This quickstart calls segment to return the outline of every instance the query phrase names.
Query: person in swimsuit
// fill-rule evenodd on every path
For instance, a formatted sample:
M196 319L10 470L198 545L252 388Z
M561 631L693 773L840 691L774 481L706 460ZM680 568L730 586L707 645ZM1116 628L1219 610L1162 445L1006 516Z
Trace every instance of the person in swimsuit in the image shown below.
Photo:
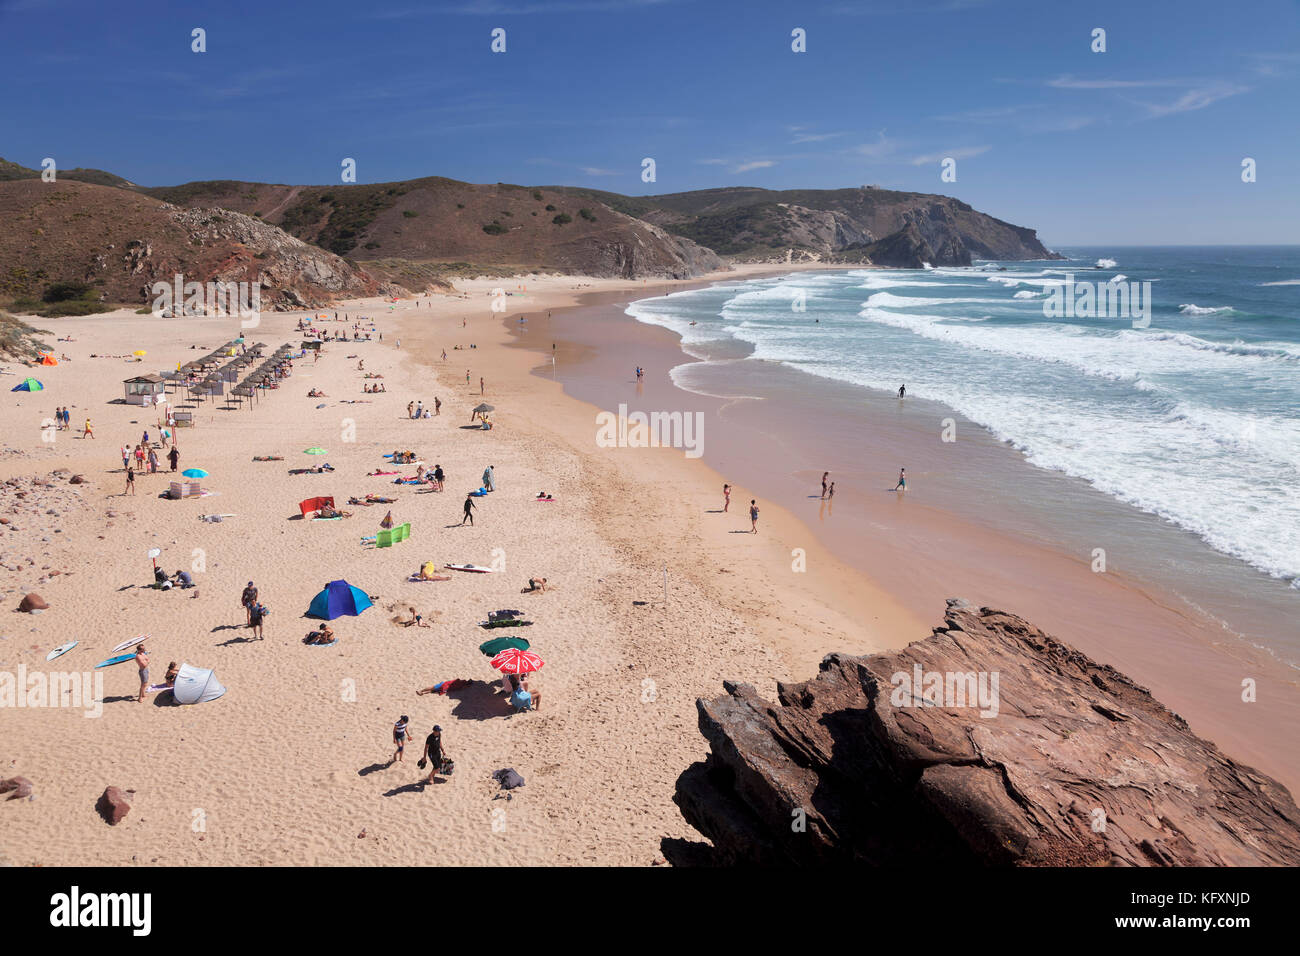
M123 493L124 495L128 494L135 495L135 471L132 467L128 466L126 474L126 487Z
M757 533L757 522L759 513L759 509L756 505L756 501L751 499L750 513L751 521L751 529L752 533Z
M725 482L723 487L724 503L724 507L723 512L726 513L729 511L729 506L731 490L731 486Z
M408 715L402 715L393 728L393 741L396 748L390 763L403 760L405 743L411 738L409 730L409 719Z
M140 687L137 702L143 702L145 694L149 686L149 658L145 647L143 643L138 646L135 656L135 661L139 670Z
M895 491L901 490L906 491L905 469L900 469L900 473L897 485L895 487Z
M827 490L828 484L827 480L829 475L829 471L823 473L821 484L821 497L824 499L827 495Z
M828 489L827 498L829 499L833 499L835 483L831 482Z

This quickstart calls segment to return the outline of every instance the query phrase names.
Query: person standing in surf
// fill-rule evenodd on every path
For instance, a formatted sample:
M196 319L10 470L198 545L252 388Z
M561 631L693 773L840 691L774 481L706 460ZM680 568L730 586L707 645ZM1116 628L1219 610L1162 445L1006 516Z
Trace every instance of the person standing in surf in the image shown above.
M900 490L905 491L906 487L905 468L900 468L900 474L897 484L893 490L898 491Z
M897 397L901 399L905 397L905 392L906 388L905 384L900 386Z
M756 505L756 501L751 499L750 511L751 523L751 533L757 533L757 522L760 509Z
M821 498L825 500L827 494L829 471L823 473L821 481Z
M724 507L723 512L726 513L729 511L729 507L731 492L731 486L725 482L723 487L724 503Z

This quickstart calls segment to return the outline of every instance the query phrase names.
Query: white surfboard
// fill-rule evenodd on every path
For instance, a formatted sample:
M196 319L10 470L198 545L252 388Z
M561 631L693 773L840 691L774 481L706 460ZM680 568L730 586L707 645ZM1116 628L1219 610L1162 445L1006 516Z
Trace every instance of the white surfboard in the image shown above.
M54 649L47 654L46 660L51 661L66 653L78 645L78 641L74 640L65 643Z
M139 644L148 639L148 635L140 635L134 638L124 641L120 643L111 650L110 655L114 655Z
M445 564L445 568L454 570L477 573L487 573L492 572L496 569L489 567L479 566L471 564Z

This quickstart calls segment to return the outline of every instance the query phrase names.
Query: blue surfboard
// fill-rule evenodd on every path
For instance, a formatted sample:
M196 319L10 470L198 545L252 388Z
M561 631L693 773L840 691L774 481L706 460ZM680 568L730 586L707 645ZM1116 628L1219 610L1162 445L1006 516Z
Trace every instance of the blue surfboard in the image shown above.
M134 652L111 657L94 665L96 669L102 668L122 663L126 661L134 659L135 655Z

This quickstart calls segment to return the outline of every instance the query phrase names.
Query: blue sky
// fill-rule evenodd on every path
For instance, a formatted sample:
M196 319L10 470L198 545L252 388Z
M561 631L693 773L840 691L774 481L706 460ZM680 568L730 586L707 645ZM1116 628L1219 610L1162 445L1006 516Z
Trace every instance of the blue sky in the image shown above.
M830 188L866 184L952 195L1003 219L1038 229L1047 245L1182 243L1300 243L1300 6L1292 1L1071 3L1034 0L807 0L797 3L668 0L406 0L339 2L0 0L0 156L34 167L49 155L61 166L101 167L148 186L217 178L299 183L338 183L342 158L355 158L361 183L440 175L472 181L583 185L635 194L735 185ZM940 182L942 158L956 158L957 182ZM641 158L656 159L657 182L641 182ZM791 52L791 30L807 30L807 53ZM191 52L191 30L206 29L207 53ZM1257 160L1257 182L1240 181L1244 157ZM506 53L492 54L490 32L506 29ZM1092 53L1092 30L1106 29L1106 53Z

